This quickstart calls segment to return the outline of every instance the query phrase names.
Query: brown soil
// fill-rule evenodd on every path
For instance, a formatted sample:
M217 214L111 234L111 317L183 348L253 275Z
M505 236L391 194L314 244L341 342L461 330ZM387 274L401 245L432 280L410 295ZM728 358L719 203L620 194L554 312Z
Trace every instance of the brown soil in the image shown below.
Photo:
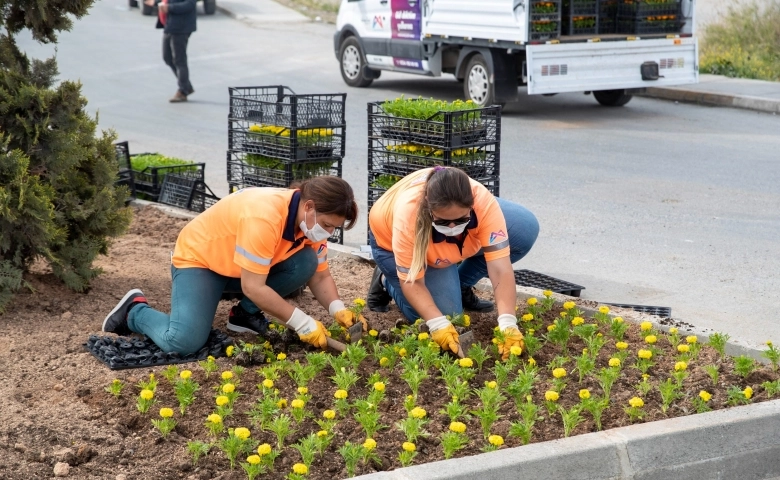
M178 366L193 370L193 377L201 386L198 399L181 418L171 387L161 374L163 368L110 371L82 348L89 335L99 333L101 320L129 288L141 287L152 305L165 312L170 306L169 258L178 232L185 223L149 207L139 210L128 234L116 240L108 256L98 262L105 272L88 293L77 294L66 289L42 266L26 277L36 291L19 294L0 319L0 368L4 381L0 383L0 419L0 478L19 479L51 477L57 460L71 464L69 477L76 478L172 478L233 479L246 478L240 467L232 471L224 454L216 447L194 467L186 448L187 440L209 440L204 422L213 407L213 387L220 383L217 374L207 379L197 363ZM683 385L688 399L676 402L663 414L657 388L644 396L647 422L694 413L691 400L701 389L713 393L712 409L726 408L728 386L753 386L755 403L769 399L760 383L778 378L778 374L765 366L743 379L733 373L733 361L720 362L716 352L705 346ZM391 427L377 435L379 464L359 465L358 474L400 467L398 457L404 437L394 424L407 416L402 403L409 389L396 370L379 369L389 379L385 402L381 403L382 423ZM416 464L443 459L439 437L448 427L447 417L439 412L450 397L435 373L421 384L419 405L426 409L431 420L426 427L431 435L418 441ZM365 437L358 423L352 418L339 422L331 448L313 462L310 479L346 478L345 462L335 450L346 441L362 443ZM336 256L329 261L343 299L364 298L372 267L361 261ZM272 434L251 426L245 414L260 395L256 387L263 379L252 367L242 374L235 414L226 420L228 427L248 426L253 439L274 444ZM604 412L603 423L605 430L630 424L623 408L636 393L641 372L627 366L613 388L611 407ZM328 367L309 384L311 410L318 419L323 410L332 406L335 387L329 378L332 374ZM550 343L534 356L541 368L533 392L534 401L541 406L552 380L544 365L561 351ZM158 376L157 403L146 416L136 410L137 383L153 372ZM589 388L595 395L602 390L590 377L579 386L572 361L567 365L569 385L563 392L559 404L568 408L579 402L578 389ZM532 443L563 437L561 415L548 416L542 407ZM491 431L504 437L507 448L521 445L518 439L508 435L509 425L520 418L511 401L507 401ZM165 440L150 425L160 406L175 407L178 426ZM663 336L656 345L663 353L651 371L654 386L674 368L674 353ZM493 314L471 315L475 335L482 344L489 345L495 320ZM262 478L283 478L300 459L298 452L288 447L276 461L275 472ZM471 444L455 456L478 453L485 443L477 417L467 421ZM373 329L390 330L401 316L394 307L388 314L365 313ZM378 368L370 355L360 366L361 379L350 392L350 399L367 395L365 378ZM326 311L316 303L308 292L293 301L316 318L327 318ZM287 444L320 429L310 418L299 425ZM294 340L281 346L289 355L288 361L302 358L306 348ZM128 384L122 396L116 399L103 389L116 377ZM293 399L295 384L285 375L276 382L283 396ZM632 326L626 337L634 358L641 341L638 327ZM701 367L712 363L720 366L720 380L715 387ZM223 329L231 302L221 302L214 326ZM470 382L475 389L491 379L489 359L482 372ZM596 431L592 417L584 412L585 421L574 430L573 435ZM605 366L615 345L609 340L598 358L598 368ZM224 371L235 366L235 359L221 358L216 361ZM569 349L576 356L585 344L572 338ZM473 409L479 404L473 395L465 402ZM233 336L238 340L257 341L249 336Z

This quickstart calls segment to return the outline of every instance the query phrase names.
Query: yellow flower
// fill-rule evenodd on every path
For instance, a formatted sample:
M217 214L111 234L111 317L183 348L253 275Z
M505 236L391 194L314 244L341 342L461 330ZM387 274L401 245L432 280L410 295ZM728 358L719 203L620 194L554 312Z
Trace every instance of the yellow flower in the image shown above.
M617 323L619 324L624 322L623 318L621 317L614 317L613 319L613 323Z
M452 422L449 427L449 430L454 432L457 433L464 433L466 430L466 426L464 423L460 422Z
M673 327L669 329L669 334L671 334L673 335L678 333L678 329L674 327Z
M406 441L408 442L404 442L402 446L403 450L409 452L413 452L416 450L416 446L414 443L410 442Z
M168 418L172 417L174 413L172 409L170 408L165 408L165 407L160 409L159 414L162 418Z
M363 307L366 305L366 301L365 300L361 298L358 298L353 301L353 302L356 306Z
M336 412L333 410L326 410L324 411L323 412L323 417L330 420L330 419L334 419L336 415Z
M528 359L528 363L532 366L538 365L535 359L531 357L531 358Z
M235 348L233 345L229 345L226 349L226 353L227 357L232 357L234 353Z
M642 399L638 397L634 397L629 400L629 405L632 407L636 408L640 408L644 406L644 403Z
M328 431L324 430L321 430L317 432L317 437L321 437L319 438L325 437L328 435Z
M620 341L621 342L617 342L616 345L615 345L618 350L624 350L628 348L628 344L626 342Z
M427 340L430 336L428 333L424 332L418 334L418 340L421 341Z
M207 358L207 362L211 363L215 362L216 358L210 355Z
M691 350L690 349L689 345L685 344L679 344L677 348L678 352L683 353L687 353Z
M526 305L532 306L536 305L538 302L538 300L534 297L530 297L532 298L528 298L526 302L528 304Z
M579 397L584 400L590 398L590 391L587 389L581 389L579 392Z
M466 327L470 326L471 321L470 320L470 316L466 314L463 318L463 325Z
M293 465L293 472L299 475L303 475L307 474L309 470L307 466L301 463L297 463Z
M285 353L279 353L276 358L278 359L276 360L282 361L286 359L287 357Z
M139 395L142 399L146 400L150 400L154 397L154 393L152 390L146 389L141 390L141 391Z
M701 392L700 390L699 397L705 402L707 402L711 400L712 396L713 395L708 392L703 390Z
M390 361L389 360L387 357L382 357L380 360L380 366L384 367L388 365Z
M398 355L401 357L405 357L407 354L407 350L404 348L402 348L398 351Z
M644 349L640 349L638 352L638 357L642 359L651 359L652 357L652 352L649 350Z
M294 399L291 403L291 407L295 409L300 409L304 408L305 404L305 402L303 400L299 399Z
M698 339L697 336L693 335L686 337L686 342L689 344L693 344L697 343Z
M598 310L599 310L600 313L605 314L609 313L610 310L608 306L600 306Z
M222 392L229 394L229 393L233 393L235 390L235 385L231 383L227 383L222 386Z
M217 424L222 423L222 417L218 414L213 413L209 415L208 414L207 421L213 424Z
M223 406L229 403L229 399L227 396L221 395L217 396L215 401L218 406Z
M561 378L565 377L567 373L565 369L558 367L560 368L555 368L552 373L555 378Z
M486 381L485 384L487 388L494 389L497 387L497 382L495 381Z
M191 378L192 372L189 370L182 370L184 371L180 372L180 378L185 380Z
M458 360L459 366L464 368L468 368L473 367L473 360L467 357Z
M750 399L753 395L753 389L749 386L743 390L743 393L746 399Z
M548 325L547 328L548 332L550 332L556 329L556 325L554 324L550 324L552 325Z
M574 317L571 322L573 326L577 326L582 324L584 323L584 319L581 317Z
M371 438L367 438L363 443L363 447L367 450L372 450L376 448L377 444L375 440Z
M568 301L563 303L563 307L565 310L569 310L574 308L576 306L575 302L571 301Z
M641 331L648 331L652 329L652 323L648 321L645 321L641 323L640 326Z
M347 391L342 389L338 389L334 394L334 397L337 399L346 399L348 395L348 393Z
M304 395L308 393L308 388L303 386L297 388L297 390L299 394Z
M257 447L257 451L258 455L263 456L268 454L272 452L272 448L269 443L266 443L262 444Z
M257 455L251 455L247 457L246 461L251 465L257 465L259 464L261 460L259 456Z
M649 374L645 373L646 374L642 374L642 378L645 380L647 380L650 376Z
M515 345L510 348L510 354L513 355L518 356L522 354L522 348L519 346Z
M377 337L378 335L378 331L374 330L376 329L372 329L368 332L371 337Z
M262 383L263 387L268 389L273 388L274 384L273 380L269 379L265 379Z
M533 314L528 313L521 316L522 320L527 322L533 320L534 317Z
M609 366L612 367L618 367L620 366L620 362L619 358L614 357L609 359Z
M425 417L427 413L423 408L419 407L415 407L410 411L410 415L411 417L420 419Z
M495 345L499 344L498 343L498 339L497 338L493 338L492 340L491 338L491 342Z
M544 290L543 293L544 296L548 298L552 296L553 294L554 293L550 290Z
M232 379L234 375L232 371L224 371L223 373L222 371L221 378L224 380L228 380Z
M500 446L504 444L504 442L503 438L499 435L490 435L488 438L489 443L492 445L496 446Z
M288 404L288 403L287 399L284 399L284 398L277 401L277 407L281 409L286 408Z
M683 361L680 361L675 363L674 368L675 371L683 371L687 369L687 363Z
M645 337L645 342L649 344L653 344L657 342L657 337L654 335L649 335Z
M385 391L385 386L386 388L385 383L377 381L379 382L375 382L373 385L374 390L379 391Z
M561 317L565 318L568 314L568 312L566 311L561 311L560 314Z
M559 396L558 392L552 391L546 391L545 394L545 400L554 402L558 400Z
M773 345L772 341L770 340L765 342L768 347L772 347Z
M249 429L248 429L244 427L239 427L234 429L234 435L242 440L245 440L249 438L251 434Z

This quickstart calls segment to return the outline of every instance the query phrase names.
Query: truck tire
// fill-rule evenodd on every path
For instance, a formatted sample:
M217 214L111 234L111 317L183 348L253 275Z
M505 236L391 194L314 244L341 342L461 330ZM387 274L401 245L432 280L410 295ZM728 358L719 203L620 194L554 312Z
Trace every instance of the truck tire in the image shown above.
M492 73L487 63L481 54L475 54L469 61L464 73L464 95L467 100L471 100L476 104L482 107L493 105L495 97L494 86L490 80Z
M373 78L367 78L364 74L364 69L366 65L366 60L359 41L355 37L351 36L342 41L339 51L339 58L341 74L344 81L347 85L360 88L367 87L373 82Z
M156 7L147 5L144 3L140 3L141 11L142 15L146 16L150 16L155 15L155 8Z
M593 91L593 95L601 106L616 107L623 106L629 102L632 98L632 95L626 93L624 89L619 89L615 90Z
M213 15L216 11L216 0L203 0L204 13L207 15Z

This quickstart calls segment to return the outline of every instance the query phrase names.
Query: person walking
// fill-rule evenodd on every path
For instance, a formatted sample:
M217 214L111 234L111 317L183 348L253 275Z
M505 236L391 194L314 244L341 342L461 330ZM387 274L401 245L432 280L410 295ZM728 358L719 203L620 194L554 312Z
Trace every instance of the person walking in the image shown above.
M498 346L503 358L508 358L512 346L524 346L515 315L516 293L512 264L525 256L534 244L539 232L539 224L534 215L522 206L494 196L482 185L457 168L437 166L415 172L403 178L384 193L372 208L369 215L369 244L376 263L367 298L368 310L387 311L389 302L393 300L410 323L421 317L426 322L432 338L444 349L457 353L460 347L458 334L446 315L461 314L464 310L491 311L494 304L477 298L472 287L487 274L491 281L497 306L497 323L506 340Z
M188 96L195 92L190 82L187 58L187 46L190 35L196 31L197 16L196 11L196 0L144 0L145 4L151 6L158 5L158 18L156 28L163 28L163 60L172 70L178 81L178 90L169 101L173 103L187 102Z
M317 301L346 329L359 320L367 332L367 322L362 315L356 316L340 299L327 262L327 241L336 227L353 228L358 212L352 188L340 177L322 176L303 181L296 189L246 188L233 193L200 214L183 228L178 237L172 257L171 314L152 309L140 288L130 290L104 319L102 330L122 335L134 332L146 335L165 352L177 352L184 355L198 351L207 341L218 304L224 292L242 292L244 296L240 303L232 307L227 324L229 330L243 333L266 334L268 322L262 311L286 322L287 326L295 330L302 341L321 348L327 345L327 332L323 324L282 298L307 284Z

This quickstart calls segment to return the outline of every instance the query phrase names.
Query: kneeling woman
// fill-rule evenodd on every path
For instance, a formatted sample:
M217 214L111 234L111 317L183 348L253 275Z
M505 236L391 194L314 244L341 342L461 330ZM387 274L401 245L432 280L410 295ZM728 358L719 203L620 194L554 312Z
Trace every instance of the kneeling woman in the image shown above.
M243 292L244 298L230 312L227 328L237 332L264 334L268 324L262 311L284 321L298 333L301 340L321 348L326 346L326 330L322 323L289 304L283 298L306 284L317 299L342 326L350 328L356 320L368 326L363 316L356 318L340 299L327 265L327 239L337 227L352 228L357 218L357 206L350 185L338 177L321 176L306 180L295 189L246 188L229 195L199 215L183 228L178 237L172 259L171 314L162 313L149 306L141 290L130 290L103 321L103 331L124 334L135 332L148 336L163 350L184 355L198 351L207 341L217 307L223 292Z
M497 307L497 320L506 340L500 347L503 358L508 358L510 347L523 345L515 314L516 292L512 264L527 254L537 238L539 226L535 216L522 206L494 196L481 184L469 178L461 169L437 166L410 174L391 187L372 208L369 217L370 232L369 241L376 266L367 301L369 309L385 311L390 300L394 300L409 322L421 318L426 321L432 337L443 349L457 352L459 348L458 334L445 315L460 314L465 309L488 311L494 306L475 297L472 287L487 274L493 286Z

